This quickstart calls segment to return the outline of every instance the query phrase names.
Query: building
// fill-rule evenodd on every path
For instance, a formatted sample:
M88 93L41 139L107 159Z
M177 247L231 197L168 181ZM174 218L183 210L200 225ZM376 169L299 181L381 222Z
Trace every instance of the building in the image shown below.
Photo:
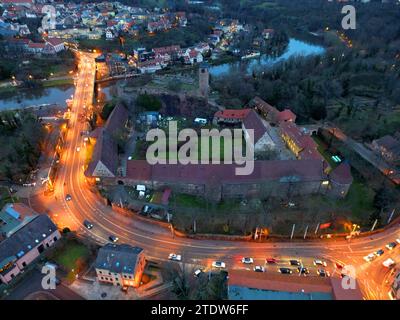
M154 48L152 50L154 53L156 58L160 58L165 62L169 62L177 58L178 54L181 49L179 45L172 45L170 46Z
M241 124L243 121L247 116L251 110L252 109L226 109L218 111L214 114L213 123L216 124Z
M12 233L4 241L0 242L0 280L4 283L8 283L19 274L23 272L25 268L37 258L48 248L54 245L57 240L61 238L61 236L56 226L47 215L37 215L29 219L22 221L20 225L15 226ZM14 211L19 214L16 207L13 207Z
M94 131L89 143L95 144L93 152L92 158L85 172L85 176L99 178L103 177L110 178L115 178L118 174L118 166L119 162L118 155L118 147L114 140L115 135L119 134L120 130L127 127L128 117L128 110L121 104L117 104L109 116L104 127Z
M400 272L398 272L396 276L395 276L392 284L390 290L389 295L391 299L396 300L400 300Z
M334 300L329 278L311 277L288 277L287 275L273 274L268 272L262 273L258 273L254 272L250 273L242 270L233 270L229 272L228 285L228 299L231 300Z
M372 141L372 149L386 160L391 163L393 163L400 162L400 141L392 136L391 135L387 135L378 139Z
M274 30L272 29L264 29L262 32L262 37L266 40L270 40L273 36L274 34Z
M231 300L362 300L362 295L358 284L355 289L344 290L341 284L342 278L326 277L289 277L286 275L276 274L272 274L268 272L262 273L258 273L254 272L250 273L242 270L233 270L229 272L228 285L228 299Z
M96 260L94 264L96 272L97 281L123 287L139 287L146 263L143 249L138 247L133 247L127 244L122 244L118 245L114 244L106 244L105 246L99 249Z
M209 91L209 71L208 64L204 63L203 62L200 66L199 71L199 91L200 95L206 99L208 99Z
M275 126L281 122L295 122L296 116L290 109L286 109L282 111L277 110L277 109L266 102L259 97L255 97L249 102L248 107L253 108L260 114L268 121Z
M47 53L51 54L55 54L65 50L64 42L62 39L54 38L49 38L45 40L47 48L46 49Z
M259 152L273 149L276 146L269 134L266 126L263 121L254 110L250 110L250 111L244 119L242 123L242 128L247 143L250 143L254 149L255 152ZM251 142L250 135L250 130L252 130L254 140Z
M317 160L280 160L254 161L254 171L249 175L240 176L235 174L236 164L159 164L151 165L145 160L130 160L127 164L127 175L118 179L126 185L135 185L140 184L154 190L163 190L168 187L174 192L206 197L216 201L235 198L242 199L256 197L262 198L273 197L287 198L293 195L303 195L320 193L324 194L328 192L330 183L329 178L324 172L323 163Z
M33 220L37 215L37 213L25 205L21 203L16 203L12 204L6 204L0 212L0 236L4 238L8 238L24 226Z
M305 133L293 122L281 122L279 125L279 130L281 137L288 147L298 159L313 159L317 160L324 161L324 159L321 154L317 151L318 146L312 138L312 137Z

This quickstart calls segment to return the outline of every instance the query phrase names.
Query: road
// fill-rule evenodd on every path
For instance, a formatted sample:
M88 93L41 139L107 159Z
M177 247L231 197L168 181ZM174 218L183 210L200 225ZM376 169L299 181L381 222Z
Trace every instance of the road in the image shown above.
M154 260L166 260L169 253L174 252L182 255L183 262L191 265L209 267L214 259L226 262L228 269L249 269L253 267L241 264L241 258L245 256L252 257L255 261L254 265L263 264L266 257L276 257L282 265L287 265L290 258L301 259L306 267L310 267L312 276L317 276L312 261L317 258L329 261L328 270L334 277L339 275L334 266L335 262L355 266L356 275L366 299L388 299L388 286L384 280L387 272L380 262L381 258L368 264L362 257L382 247L400 236L400 226L396 225L385 231L367 238L356 238L349 241L343 240L321 240L321 242L244 242L201 240L174 237L168 229L139 220L126 217L116 213L92 192L85 179L83 172L86 154L80 131L87 130L86 122L78 120L78 115L90 107L93 97L95 65L94 54L80 53L80 69L71 111L70 128L67 134L65 148L60 161L60 167L53 197L41 195L32 200L32 208L45 208L60 228L67 227L101 244L105 244L108 240L109 235L118 235L121 242L139 246L145 249L147 258ZM95 224L92 230L85 229L82 222L86 219ZM267 271L277 272L277 266L268 266ZM71 201L64 200L67 193L73 197ZM391 253L399 255L400 245Z

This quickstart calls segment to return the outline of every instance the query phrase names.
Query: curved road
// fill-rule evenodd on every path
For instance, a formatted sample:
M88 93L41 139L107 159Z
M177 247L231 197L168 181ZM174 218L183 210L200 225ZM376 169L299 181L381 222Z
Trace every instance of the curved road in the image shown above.
M388 243L400 237L400 226L396 225L385 231L367 238L352 239L350 242L345 240L313 242L271 242L267 243L200 240L174 238L170 230L136 219L128 218L116 213L92 192L85 179L83 172L86 155L85 147L80 132L87 129L85 121L80 120L78 115L85 112L91 105L93 99L95 68L94 54L81 52L77 54L80 61L80 71L76 85L76 89L71 110L70 128L67 134L64 152L60 161L60 167L56 183L54 196L39 196L36 204L47 209L52 218L60 228L67 227L101 244L107 243L109 235L118 235L120 242L140 246L146 250L146 256L155 260L166 260L169 253L174 252L182 255L183 262L190 264L194 267L201 266L209 268L213 260L224 260L228 269L247 269L240 261L243 256L252 256L255 265L264 263L266 257L276 257L280 262L287 264L289 258L301 259L315 277L316 269L312 262L315 257L329 261L327 269L334 277L340 273L334 266L334 261L356 267L356 276L364 295L365 299L388 299L388 271L380 263L390 256L400 262L399 256L400 246L369 263L363 261L363 256L382 248ZM90 230L86 229L81 222L86 219L94 223L94 228ZM65 194L73 196L71 201L65 201ZM276 271L277 265L266 269Z

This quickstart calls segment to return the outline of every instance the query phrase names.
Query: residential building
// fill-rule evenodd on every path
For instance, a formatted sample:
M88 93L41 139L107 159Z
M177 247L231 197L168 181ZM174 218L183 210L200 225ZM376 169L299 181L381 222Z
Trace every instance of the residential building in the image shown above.
M48 38L44 41L46 41L47 49L47 53L50 53L55 54L65 50L64 42L62 39L54 38Z
M6 204L0 212L0 233L3 237L8 238L17 231L31 221L37 216L37 213L25 205L21 203Z
M375 140L373 140L372 145L372 149L386 160L391 163L393 163L400 162L400 141L392 136L391 135L387 135L385 136Z
M272 38L274 34L274 30L272 29L265 29L262 31L262 35L265 40L268 40Z
M243 121L247 116L251 110L252 109L226 109L215 112L213 120L214 124L241 124Z
M54 245L57 240L61 238L61 235L56 226L47 215L37 215L22 220L20 224L15 226L7 238L0 243L0 280L4 283L8 283L20 273L22 273L27 266L40 256L42 252ZM20 215L18 208L14 207L15 212Z
M144 252L142 248L137 247L133 247L127 244L107 244L99 249L97 257L94 264L96 272L97 281L123 287L139 287L146 263Z

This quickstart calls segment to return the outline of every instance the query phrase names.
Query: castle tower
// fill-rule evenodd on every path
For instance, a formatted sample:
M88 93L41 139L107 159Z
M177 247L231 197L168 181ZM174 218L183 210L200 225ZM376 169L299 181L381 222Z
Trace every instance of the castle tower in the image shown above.
M203 63L200 65L199 72L199 92L201 96L208 100L209 90L209 67L207 63Z

